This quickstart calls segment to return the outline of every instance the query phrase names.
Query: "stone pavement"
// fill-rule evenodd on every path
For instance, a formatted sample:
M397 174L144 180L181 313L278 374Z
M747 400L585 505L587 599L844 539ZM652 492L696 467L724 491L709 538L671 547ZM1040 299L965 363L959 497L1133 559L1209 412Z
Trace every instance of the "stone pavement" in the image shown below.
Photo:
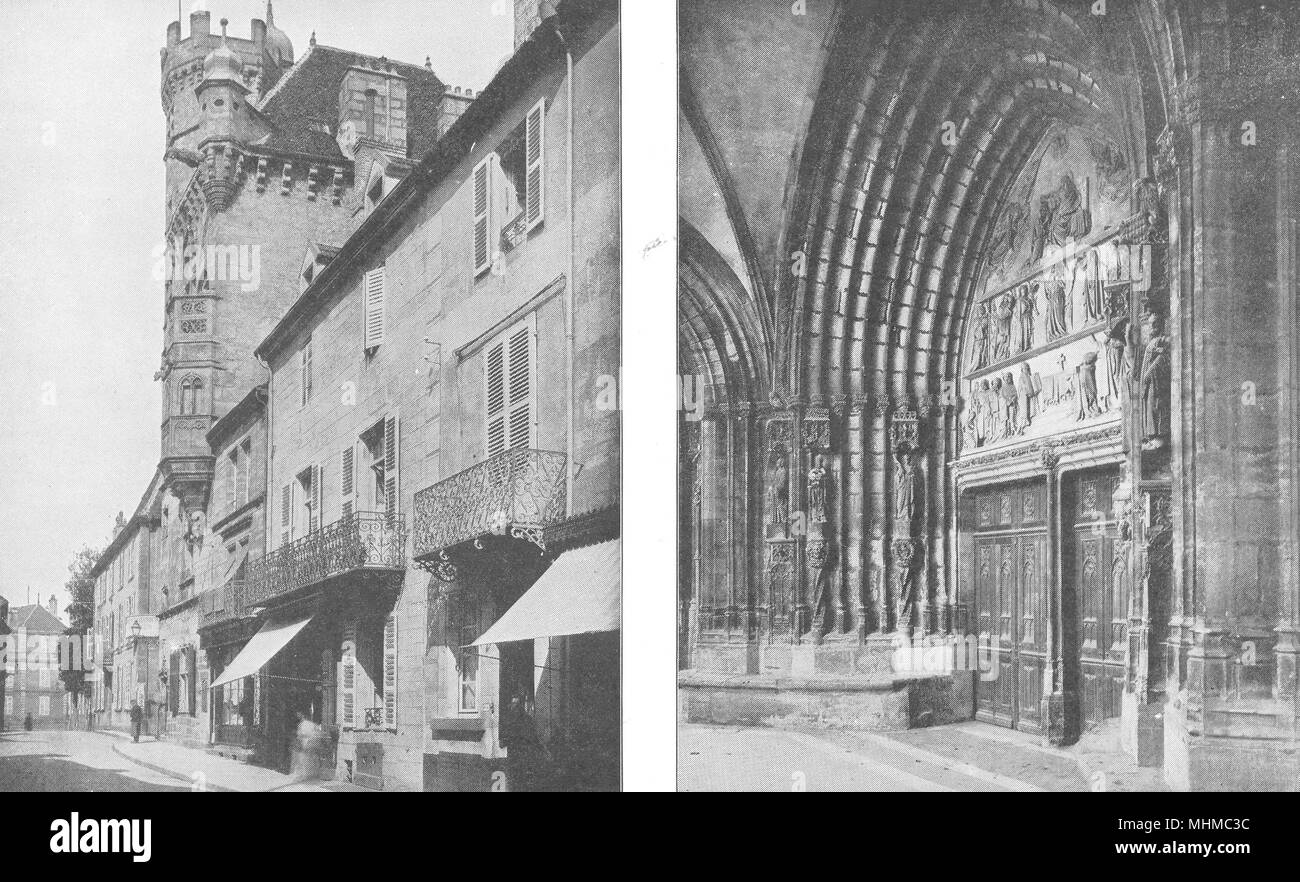
M115 739L112 750L133 762L157 772L188 783L193 790L227 792L298 792L369 791L346 782L302 781L276 771L214 755L204 751L146 737L137 743L121 733L108 731Z
M678 728L678 779L680 791L723 790L772 791L806 790L947 792L962 791L1003 792L1062 792L1163 790L1158 770L1137 768L1127 756L1109 751L1110 742L1094 740L1065 750L1043 745L1038 737L974 722L897 732L877 733L824 728L777 729L685 724Z

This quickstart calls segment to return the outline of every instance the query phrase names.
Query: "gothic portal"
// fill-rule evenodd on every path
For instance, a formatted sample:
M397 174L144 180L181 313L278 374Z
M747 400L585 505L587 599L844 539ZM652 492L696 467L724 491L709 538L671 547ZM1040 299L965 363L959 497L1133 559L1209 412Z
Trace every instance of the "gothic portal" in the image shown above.
M977 719L1070 744L1094 726L1116 726L1126 750L1178 788L1297 788L1300 523L1297 444L1296 134L1300 9L1286 3L1156 0L1102 3L1039 0L777 3L683 0L681 10L679 369L702 406L681 412L679 682L684 720L895 728Z

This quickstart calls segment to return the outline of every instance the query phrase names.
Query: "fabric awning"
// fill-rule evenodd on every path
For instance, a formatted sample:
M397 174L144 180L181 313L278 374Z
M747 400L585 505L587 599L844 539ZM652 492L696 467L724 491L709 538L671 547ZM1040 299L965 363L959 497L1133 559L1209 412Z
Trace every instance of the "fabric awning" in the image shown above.
M255 674L264 666L300 632L312 618L311 613L301 617L268 621L248 642L216 680L212 682L209 688L214 688Z
M618 630L621 626L621 581L622 571L621 540L617 539L564 552L504 615L472 645L479 646L490 644Z

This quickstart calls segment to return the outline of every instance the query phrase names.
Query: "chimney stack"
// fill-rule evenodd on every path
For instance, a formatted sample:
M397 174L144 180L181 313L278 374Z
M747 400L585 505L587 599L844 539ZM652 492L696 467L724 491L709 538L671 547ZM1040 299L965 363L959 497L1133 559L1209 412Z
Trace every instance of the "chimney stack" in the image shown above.
M190 34L191 38L198 36L210 36L211 32L211 17L210 12L204 10L192 12L190 16Z

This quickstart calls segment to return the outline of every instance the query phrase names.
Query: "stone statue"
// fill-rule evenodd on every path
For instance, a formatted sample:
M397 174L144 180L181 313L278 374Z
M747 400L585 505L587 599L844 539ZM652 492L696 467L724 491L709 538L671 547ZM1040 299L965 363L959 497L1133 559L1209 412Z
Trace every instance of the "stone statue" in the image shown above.
M1142 361L1142 373L1140 385L1142 408L1142 424L1143 446L1151 449L1162 446L1170 431L1169 404L1171 373L1171 340L1164 332L1163 319L1153 315L1151 321L1151 337L1144 350Z
M1151 177L1146 175L1134 184L1134 202L1137 215L1143 218L1147 234L1155 232L1164 221L1164 212L1158 183Z
M1020 289L1018 298L1019 310L1019 333L1016 350L1018 352L1025 352L1034 347L1034 321L1037 311L1037 300L1033 288L1029 285L1023 285Z
M996 304L989 303L989 307L993 312L996 323L994 327L992 361L996 362L1010 357L1012 323L1014 312L1015 297L1008 292L997 299Z
M808 517L810 523L823 523L827 520L826 507L827 473L824 457L819 454L807 475Z
M1049 341L1066 336L1069 332L1069 297L1066 282L1058 269L1044 285L1046 308L1046 336Z
M1009 371L1002 376L1000 391L1002 403L1003 436L1009 438L1020 432L1018 398L1014 375Z
M1076 377L1077 399L1076 420L1081 420L1098 415L1101 411L1098 400L1096 377L1096 370L1097 354L1094 350L1084 354L1083 360L1075 367Z
M989 317L985 305L979 303L975 308L975 325L973 331L973 346L970 370L979 370L988 364L989 356Z
M895 614L895 622L896 630L902 631L910 625L914 602L915 578L918 561L918 544L911 540L895 540L893 547L894 560L897 568L897 584Z
M1017 427L1019 432L1023 433L1031 424L1033 420L1038 414L1038 400L1041 389L1041 383L1032 373L1028 362L1022 362L1020 370L1020 375L1016 383L1016 391L1019 422Z
M1003 380L999 377L995 376L989 380L989 390L986 402L990 412L988 421L990 428L988 440L991 443L1003 440L1006 436L1005 429L1006 424L1004 411L1005 407L1002 391Z
M1127 347L1127 336L1128 319L1123 319L1113 325L1107 335L1105 350L1109 394L1113 395L1116 402L1120 401L1127 384L1125 351Z
M995 410L993 403L994 397L988 379L980 379L977 389L973 390L973 398L978 407L977 420L976 424L979 445L989 443L993 438L994 432Z
M1037 224L1034 233L1032 258L1037 261L1042 258L1046 246L1062 246L1070 242L1087 236L1091 230L1091 217L1083 197L1070 174L1064 172L1056 189L1039 197Z
M922 494L921 477L916 460L916 452L907 445L903 445L894 453L897 466L895 489L895 523L905 525L909 532L918 515L918 500Z
M833 561L828 542L810 542L808 545L807 558L808 565L815 570L814 583L814 591L810 610L812 615L812 628L814 637L819 639L824 633L837 627L838 611L839 604L832 588L834 580Z
M771 523L781 525L786 524L789 518L788 511L789 475L785 452L781 449L772 453L769 465L767 494Z

